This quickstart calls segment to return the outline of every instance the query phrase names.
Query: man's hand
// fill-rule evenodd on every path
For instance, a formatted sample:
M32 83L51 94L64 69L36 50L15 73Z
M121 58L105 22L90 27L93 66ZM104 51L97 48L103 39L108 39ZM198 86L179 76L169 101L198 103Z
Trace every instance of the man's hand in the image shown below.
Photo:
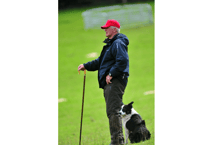
M113 82L109 81L112 79L112 76L107 75L106 78L106 83L109 84Z
M81 63L78 67L78 71L83 70L84 72L85 68L83 64L82 65Z

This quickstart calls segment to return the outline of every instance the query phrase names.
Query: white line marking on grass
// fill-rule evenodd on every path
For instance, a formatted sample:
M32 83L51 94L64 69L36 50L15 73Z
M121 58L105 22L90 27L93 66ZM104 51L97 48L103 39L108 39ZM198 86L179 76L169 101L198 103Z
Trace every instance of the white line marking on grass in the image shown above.
M59 104L61 102L66 102L66 99L65 98L62 98L58 99Z
M155 91L153 90L148 91L144 92L144 95L155 94Z
M97 52L93 52L88 54L85 56L88 58L98 57L98 53Z

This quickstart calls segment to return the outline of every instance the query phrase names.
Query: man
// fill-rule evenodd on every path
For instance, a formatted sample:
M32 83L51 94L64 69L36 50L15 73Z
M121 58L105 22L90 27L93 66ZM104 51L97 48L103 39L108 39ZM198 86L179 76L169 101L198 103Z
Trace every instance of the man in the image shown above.
M129 59L127 51L128 50L127 46L129 42L128 38L123 34L119 33L120 31L120 25L118 21L114 20L107 20L106 24L100 27L105 30L107 38L103 42L107 44L103 48L103 49L98 59L79 65L78 70L83 70L94 71L98 70L98 77L99 87L104 90L104 95L106 103L106 110L107 116L109 120L109 124L111 137L111 145L115 145L124 144L124 138L122 128L122 120L119 112L121 108L122 102L122 97L124 93L127 84L129 73Z

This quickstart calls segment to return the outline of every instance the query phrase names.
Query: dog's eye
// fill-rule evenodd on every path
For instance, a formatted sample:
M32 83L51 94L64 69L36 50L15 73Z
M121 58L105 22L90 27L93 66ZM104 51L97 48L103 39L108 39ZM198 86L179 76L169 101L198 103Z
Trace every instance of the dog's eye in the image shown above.
M127 114L131 114L131 110L127 110L126 114L127 112Z

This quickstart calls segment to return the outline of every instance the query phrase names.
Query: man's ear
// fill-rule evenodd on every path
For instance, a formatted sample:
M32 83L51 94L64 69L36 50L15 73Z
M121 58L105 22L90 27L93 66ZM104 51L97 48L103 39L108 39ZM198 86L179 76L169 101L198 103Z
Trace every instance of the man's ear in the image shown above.
M114 28L115 32L117 32L117 28L116 27Z

